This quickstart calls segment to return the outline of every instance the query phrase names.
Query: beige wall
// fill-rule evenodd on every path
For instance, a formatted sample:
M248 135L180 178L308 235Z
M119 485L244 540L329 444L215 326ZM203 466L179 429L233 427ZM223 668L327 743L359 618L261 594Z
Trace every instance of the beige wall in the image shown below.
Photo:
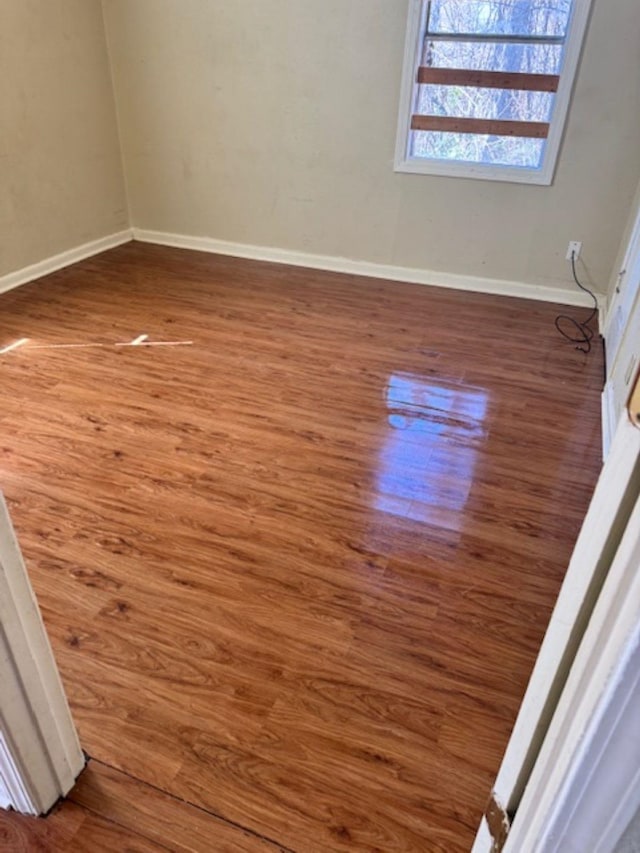
M62 251L128 227L128 219L100 0L0 0L0 275L27 266Z
M636 0L597 0L568 130L553 188L393 174L392 163L407 0L104 0L133 222L137 227L410 267L562 287L570 283L564 252L569 238L584 241L585 278L605 293L640 173L640 99L635 56L640 37ZM100 0L0 0L0 275L127 226L128 216Z
M392 162L408 0L104 0L120 114L133 223L138 227L456 273L566 287L571 279L564 255L570 238L584 241L585 274L605 293L640 170L640 106L636 56L640 30L637 0L597 0L574 104L554 186L550 188L392 173Z

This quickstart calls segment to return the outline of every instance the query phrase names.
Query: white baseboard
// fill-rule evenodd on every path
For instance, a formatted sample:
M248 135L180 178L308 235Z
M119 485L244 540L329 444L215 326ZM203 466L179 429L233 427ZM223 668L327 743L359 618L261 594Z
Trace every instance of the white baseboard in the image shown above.
M0 277L0 294L92 256L128 242L133 239L132 229L127 229L89 242L45 259L37 263Z
M462 275L429 270L381 264L338 257L311 254L289 250L223 241L215 239L133 228L133 239L142 242L195 250L256 260L266 261L361 276L483 293L516 297L576 306L588 306L593 303L587 295L575 289L556 288L513 281Z
M87 258L128 242L133 239L142 242L188 249L224 255L374 278L489 294L508 296L569 305L588 307L592 303L587 295L570 288L556 288L522 282L456 274L438 271L382 264L345 258L225 241L210 238L131 228L87 243L43 260L37 263L0 277L0 294Z

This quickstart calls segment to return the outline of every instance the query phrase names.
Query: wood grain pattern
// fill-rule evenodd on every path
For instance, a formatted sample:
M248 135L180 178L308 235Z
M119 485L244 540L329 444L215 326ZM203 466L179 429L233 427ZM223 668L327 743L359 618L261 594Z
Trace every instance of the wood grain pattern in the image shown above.
M549 136L550 124L546 122L488 119L465 117L414 114L411 120L411 129L415 131L427 131L525 137L530 138L545 139Z
M417 80L418 84L461 86L531 91L557 92L560 80L560 75L493 71L485 71L469 69L439 68L427 66L418 67Z
M46 819L40 818L36 819L0 811L0 849L14 853L64 853L129 853L162 853L168 849L164 844L157 844L132 829L124 828L113 822L79 807L71 801L67 801L53 811Z
M599 469L600 352L587 357L564 345L552 326L557 306L392 283L131 243L0 297L0 347L26 336L34 344L130 341L142 333L154 340L194 340L193 347L54 349L21 348L0 357L4 404L0 413L0 475L86 751L93 757L71 800L44 822L2 815L0 837L21 850L253 850L463 853L471 846Z
M228 823L103 764L92 760L69 797L74 803L93 813L107 814L110 821L125 831L141 835L167 849L181 853L208 853L214 849L217 853L276 853L285 849Z

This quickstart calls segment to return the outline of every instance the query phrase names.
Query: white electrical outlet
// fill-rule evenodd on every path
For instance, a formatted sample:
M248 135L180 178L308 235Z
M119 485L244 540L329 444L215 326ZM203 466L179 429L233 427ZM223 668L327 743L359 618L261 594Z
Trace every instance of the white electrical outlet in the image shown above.
M578 241L569 241L566 257L566 261L571 261L573 256L576 261L580 257L582 246L582 242Z

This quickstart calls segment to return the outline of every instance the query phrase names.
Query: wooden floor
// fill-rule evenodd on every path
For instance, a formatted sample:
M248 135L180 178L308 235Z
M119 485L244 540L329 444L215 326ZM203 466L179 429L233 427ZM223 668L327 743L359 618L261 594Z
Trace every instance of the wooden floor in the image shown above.
M559 338L552 323L558 306L322 273L132 243L0 297L0 347L26 336L30 343L1 357L0 475L86 751L92 760L69 800L44 821L2 815L0 849L72 851L409 851L455 853L469 851L599 470L601 354L582 355ZM114 347L146 333L151 341L193 341L192 345ZM37 347L101 342L91 348Z

